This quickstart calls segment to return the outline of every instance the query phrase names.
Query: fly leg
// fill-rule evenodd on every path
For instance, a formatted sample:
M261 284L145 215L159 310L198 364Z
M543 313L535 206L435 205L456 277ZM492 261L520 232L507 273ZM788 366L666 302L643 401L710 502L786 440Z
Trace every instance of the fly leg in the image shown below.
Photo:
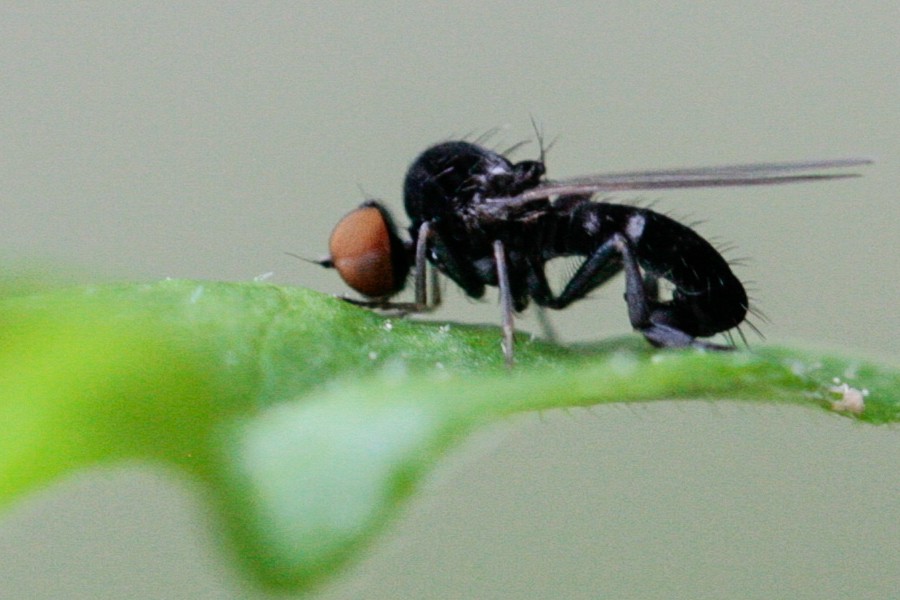
M555 309L561 309L584 296L624 269L626 282L625 298L632 327L639 332L655 347L694 347L707 349L726 350L732 348L697 340L695 336L683 330L671 304L659 301L658 278L652 274L642 275L633 243L625 235L616 233L594 250L582 264L559 295L554 296L541 269L532 264L529 282L531 294L537 303Z
M501 309L501 320L503 335L502 346L506 364L508 368L512 366L514 358L514 337L513 304L508 272L506 253L502 241L496 239L493 243L494 258L496 266L499 291L499 301Z
M544 339L547 341L554 343L559 343L559 338L557 332L547 313L545 307L537 303L535 305L535 314Z
M625 235L615 234L611 240L621 255L626 281L625 299L628 307L629 318L634 329L638 331L653 345L659 347L692 347L713 350L729 350L733 348L699 340L679 327L672 305L659 302L658 277L651 275L643 276L640 270L632 242Z
M425 310L429 311L438 307L441 303L441 297L437 269L433 267L428 268L426 252L428 239L432 236L429 222L424 222L420 227L417 238L414 267L415 271L415 304ZM429 305L427 290L429 281L431 289L431 302ZM426 270L430 272L430 277L426 280Z
M622 263L617 249L610 239L598 248L582 263L559 295L554 295L547 280L542 263L534 259L530 261L528 272L528 287L530 295L538 305L559 310L567 307L573 302L586 296L589 292L603 284L616 275L622 270Z
M658 305L658 285L653 278L646 282L639 268L631 242L625 236L617 235L611 239L621 254L626 281L626 288L625 297L630 321L634 329L641 332L652 345L659 347L684 347L692 345L695 340L694 337L672 326L654 322L651 302ZM655 293L656 297L651 300L647 292Z
M426 253L429 239L435 236L428 222L424 222L419 229L416 243L413 252L414 290L415 296L414 302L393 302L389 298L379 299L358 299L343 297L346 302L359 306L387 311L394 311L401 315L413 313L426 313L435 310L441 303L441 296L437 269L433 266L428 265ZM429 302L428 293L429 286L431 291L431 297Z

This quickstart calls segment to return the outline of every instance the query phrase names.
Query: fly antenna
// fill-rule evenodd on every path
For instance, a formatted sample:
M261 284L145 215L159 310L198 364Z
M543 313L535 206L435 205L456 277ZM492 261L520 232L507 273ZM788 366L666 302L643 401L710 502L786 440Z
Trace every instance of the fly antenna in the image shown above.
M315 264L327 268L334 268L334 264L330 256L326 256L319 259L311 259L289 252L285 252L286 255L290 256L308 263Z

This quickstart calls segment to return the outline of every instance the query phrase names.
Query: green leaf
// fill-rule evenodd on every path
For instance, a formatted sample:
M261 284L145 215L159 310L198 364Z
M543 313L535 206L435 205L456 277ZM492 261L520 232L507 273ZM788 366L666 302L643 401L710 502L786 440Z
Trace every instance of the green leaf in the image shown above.
M205 483L223 531L247 573L264 586L291 589L305 588L337 571L388 524L435 462L474 428L520 411L620 402L700 398L800 404L874 424L900 421L900 372L859 358L774 348L722 353L653 350L635 336L579 348L558 347L519 335L513 371L504 368L497 328L421 322L382 316L309 290L261 284L166 281L153 284L93 286L11 295L0 301L0 416L5 428L0 440L0 501L6 503L73 469L101 462L134 458L166 461L190 472Z

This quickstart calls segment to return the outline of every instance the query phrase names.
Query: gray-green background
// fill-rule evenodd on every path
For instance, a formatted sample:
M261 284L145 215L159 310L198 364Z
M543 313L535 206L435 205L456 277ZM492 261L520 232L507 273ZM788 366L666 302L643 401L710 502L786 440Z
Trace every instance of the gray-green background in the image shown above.
M770 323L757 322L770 342L802 341L854 349L897 363L900 190L900 6L895 2L732 2L698 3L328 3L3 3L0 14L0 255L73 268L92 278L150 280L164 277L245 280L271 272L272 280L336 293L345 291L336 275L285 255L320 256L334 222L367 195L385 199L402 217L401 182L407 163L431 142L499 128L497 147L532 138L531 116L557 141L548 158L551 177L598 171L863 155L878 159L861 180L788 187L641 194L638 199L689 221L702 220L701 234L735 247L728 256L748 258L738 269ZM872 428L807 410L682 403L635 408L605 408L522 418L480 436L435 476L396 526L347 575L320 592L325 598L891 598L900 588L900 436L895 428ZM13 508L0 523L0 598L236 598L248 595L215 547L190 484L157 468L106 469L64 483ZM566 339L596 339L629 331L619 280L573 308L553 316ZM476 304L448 284L445 306L432 318L496 322L495 296ZM534 157L534 143L516 156Z

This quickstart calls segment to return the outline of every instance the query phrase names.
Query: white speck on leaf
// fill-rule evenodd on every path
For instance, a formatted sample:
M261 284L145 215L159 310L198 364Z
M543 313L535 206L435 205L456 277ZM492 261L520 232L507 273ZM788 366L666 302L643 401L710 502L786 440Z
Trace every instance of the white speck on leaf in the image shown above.
M865 408L865 397L869 394L867 389L861 390L850 386L845 383L840 385L834 386L828 389L833 393L841 395L841 399L832 401L831 406L832 409L839 412L848 412L854 414L861 414Z

